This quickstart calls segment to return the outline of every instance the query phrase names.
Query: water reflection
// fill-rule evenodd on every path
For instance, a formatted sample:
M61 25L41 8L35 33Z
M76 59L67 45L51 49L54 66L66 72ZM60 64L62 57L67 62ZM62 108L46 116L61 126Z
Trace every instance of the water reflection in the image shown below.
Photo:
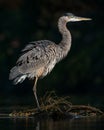
M62 120L55 121L51 119L40 119L38 120L34 118L25 119L21 118L16 119L6 118L1 118L0 121L0 130L103 130L104 126L104 118L100 118L80 119Z

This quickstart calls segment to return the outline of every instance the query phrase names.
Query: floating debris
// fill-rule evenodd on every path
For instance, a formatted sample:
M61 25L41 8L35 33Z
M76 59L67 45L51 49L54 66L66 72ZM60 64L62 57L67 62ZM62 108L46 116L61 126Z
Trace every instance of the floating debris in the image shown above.
M69 96L63 97L58 97L55 93L54 91L50 92L47 92L44 97L40 99L40 106L41 110L40 112L37 108L31 109L29 109L17 112L18 111L14 111L8 115L11 117L33 117L42 115L43 116L48 116L54 118L76 118L89 117L103 115L104 113L100 110L94 107L82 105L72 105L71 101L70 103L70 98Z

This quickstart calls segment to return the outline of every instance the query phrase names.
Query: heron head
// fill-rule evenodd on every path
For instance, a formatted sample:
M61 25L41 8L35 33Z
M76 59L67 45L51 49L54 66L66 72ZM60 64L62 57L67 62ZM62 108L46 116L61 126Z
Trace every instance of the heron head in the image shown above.
M64 16L67 22L73 22L80 21L84 21L91 20L91 18L80 17L73 15L75 14L69 13L65 13Z

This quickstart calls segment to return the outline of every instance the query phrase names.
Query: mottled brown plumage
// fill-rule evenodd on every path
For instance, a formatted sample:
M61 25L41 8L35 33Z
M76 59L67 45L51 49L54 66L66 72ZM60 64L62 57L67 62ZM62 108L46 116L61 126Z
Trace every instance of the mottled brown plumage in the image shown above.
M14 84L17 84L23 82L26 78L33 79L35 78L35 83L33 89L37 105L38 109L40 109L36 93L36 85L38 78L46 76L47 74L51 72L51 71L54 67L56 63L57 63L65 57L68 53L70 49L71 45L71 35L69 31L66 26L67 22L74 21L89 20L91 19L87 18L78 17L70 13L68 13L63 16L59 18L58 23L59 32L62 34L62 39L60 43L58 45L53 42L47 40L43 40L32 42L29 43L22 51L22 53L20 57L17 61L16 66L13 67L10 72L9 79L14 81Z

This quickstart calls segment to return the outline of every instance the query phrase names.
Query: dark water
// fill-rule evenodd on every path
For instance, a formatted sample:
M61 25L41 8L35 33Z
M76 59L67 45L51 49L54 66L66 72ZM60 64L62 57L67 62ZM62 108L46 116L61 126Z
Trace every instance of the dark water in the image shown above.
M87 119L89 118L85 119L83 118L79 119L63 120L59 120L55 121L52 119L41 119L37 120L34 118L24 119L26 118L20 118L16 119L10 118L0 118L0 130L104 130L104 118L93 118Z

